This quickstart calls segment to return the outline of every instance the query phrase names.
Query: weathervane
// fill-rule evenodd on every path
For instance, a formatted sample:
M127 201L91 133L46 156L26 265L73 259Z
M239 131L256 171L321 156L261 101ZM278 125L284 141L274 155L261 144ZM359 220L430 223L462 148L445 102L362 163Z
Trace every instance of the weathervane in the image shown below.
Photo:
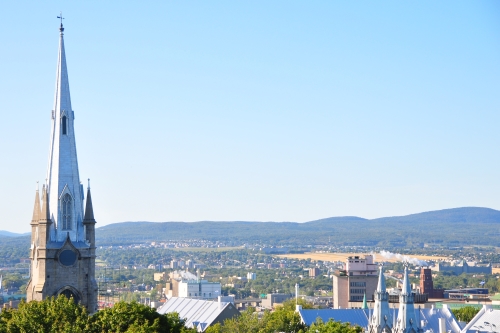
M56 17L59 18L61 22L60 29L61 32L65 31L64 30L62 20L65 18L62 16L62 12L61 10L60 14L61 15Z

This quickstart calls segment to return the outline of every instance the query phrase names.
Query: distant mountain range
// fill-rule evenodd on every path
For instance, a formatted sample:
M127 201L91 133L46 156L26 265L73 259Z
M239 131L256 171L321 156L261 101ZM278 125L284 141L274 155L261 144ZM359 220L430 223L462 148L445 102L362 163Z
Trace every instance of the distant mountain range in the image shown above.
M1 236L10 237L16 237L28 235L30 233L15 233L7 231L1 230L0 231L0 238Z
M487 208L473 207L463 207L401 216L367 219L351 216L327 218L303 223L291 222L253 222L245 221L219 222L215 221L185 222L119 222L96 228L96 240L98 245L124 245L137 243L194 240L222 241L228 244L240 245L244 243L253 244L268 244L294 246L298 247L317 244L378 246L386 248L422 246L427 243L450 246L479 245L500 246L500 211ZM22 242L29 241L29 234L17 234L0 230L0 237L5 245L17 243L17 239Z
M401 216L370 219L349 216L327 218L303 223L291 222L253 222L243 221L221 222L211 221L189 222L127 222L115 223L98 228L96 232L97 242L101 244L126 244L153 241L172 241L192 239L218 241L237 244L246 243L254 244L256 243L296 245L318 244L359 245L391 247L421 246L426 243L456 246L471 244L500 246L500 211L487 208L473 207L463 207Z

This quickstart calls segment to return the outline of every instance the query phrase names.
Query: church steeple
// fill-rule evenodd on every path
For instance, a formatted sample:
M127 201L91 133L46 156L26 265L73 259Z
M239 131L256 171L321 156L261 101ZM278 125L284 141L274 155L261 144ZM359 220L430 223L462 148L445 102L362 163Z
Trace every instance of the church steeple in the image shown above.
M374 295L375 301L374 311L369 323L368 332L371 333L391 332L392 330L393 321L391 313L389 308L389 304L388 300L389 296L386 290L386 284L385 277L383 273L383 266L380 266L378 285Z
M408 274L408 264L406 261L405 265L404 276L402 288L399 300L399 310L396 325L394 328L394 333L418 333L423 332L418 321L415 314L414 301L414 297L412 291Z
M64 241L68 233L72 242L83 241L83 188L80 183L76 147L74 125L74 111L72 110L64 42L64 29L61 23L59 38L58 60L56 72L56 81L54 103L54 107L51 115L52 123L47 177L47 181L51 218L54 223L52 231L55 241Z
M74 118L71 102L64 44L64 30L61 17L61 25L59 29L59 45L54 105L51 115L51 132L49 156L46 183L42 188L42 201L41 210L38 191L36 195L32 223L32 239L30 255L31 261L31 274L26 289L28 302L34 300L42 300L53 296L64 295L85 306L90 314L97 310L97 284L95 278L95 223L91 197L89 188L85 221L83 205L84 195L83 187L80 182L75 141Z

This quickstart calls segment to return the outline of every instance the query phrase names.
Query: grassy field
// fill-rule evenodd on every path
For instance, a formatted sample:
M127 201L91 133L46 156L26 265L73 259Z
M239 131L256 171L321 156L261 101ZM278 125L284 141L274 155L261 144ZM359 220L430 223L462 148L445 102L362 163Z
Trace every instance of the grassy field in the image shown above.
M316 261L318 260L323 261L344 261L350 256L357 256L364 257L367 253L322 253L308 252L310 253L298 254L292 254L276 255L276 257L300 259L310 259ZM428 260L432 260L447 259L447 257L430 256L418 255L410 255L409 257L415 258L426 261ZM394 262L401 261L397 259L388 259L383 257L379 254L374 254L376 262L381 261Z

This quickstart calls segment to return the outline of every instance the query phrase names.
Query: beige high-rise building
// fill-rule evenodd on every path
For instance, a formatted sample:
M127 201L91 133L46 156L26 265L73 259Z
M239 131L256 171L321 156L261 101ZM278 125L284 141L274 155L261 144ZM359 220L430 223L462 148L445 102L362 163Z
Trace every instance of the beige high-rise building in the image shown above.
M350 308L359 306L365 296L367 300L373 300L373 296L378 282L377 265L373 263L373 255L367 255L363 258L356 256L348 257L343 269L334 273L333 278L333 309L344 308Z
M79 177L74 128L74 112L71 106L70 94L63 35L64 29L61 21L54 107L51 113L52 124L50 142L49 159L46 182L42 187L42 201L37 188L31 227L31 245L30 249L31 275L27 287L27 301L42 300L48 297L62 295L70 297L86 307L89 313L94 313L97 309L97 284L95 278L95 222L89 184L85 201L85 193Z

